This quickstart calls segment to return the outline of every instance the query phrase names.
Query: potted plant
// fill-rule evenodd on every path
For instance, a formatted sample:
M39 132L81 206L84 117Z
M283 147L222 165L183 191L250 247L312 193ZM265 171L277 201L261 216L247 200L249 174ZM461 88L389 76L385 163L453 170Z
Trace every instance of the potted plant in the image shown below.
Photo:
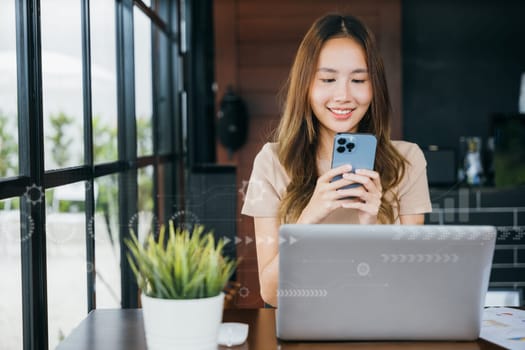
M216 244L212 232L204 233L204 227L196 224L191 235L188 229L174 229L173 222L169 222L169 235L166 240L164 227L161 228L158 240L150 233L142 245L132 230L131 238L125 241L130 251L128 259L142 293L141 298L143 312L146 341L149 349L216 349L218 332L222 317L224 298L223 288L231 276L236 266L236 262L223 256L222 252L225 242L221 239Z

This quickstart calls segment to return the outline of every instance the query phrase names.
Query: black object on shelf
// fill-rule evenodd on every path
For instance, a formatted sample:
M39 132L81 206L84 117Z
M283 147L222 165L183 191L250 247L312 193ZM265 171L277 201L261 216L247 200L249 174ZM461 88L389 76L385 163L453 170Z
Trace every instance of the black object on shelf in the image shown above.
M246 141L248 132L248 115L246 107L241 97L234 93L231 87L229 87L221 101L218 116L218 126L217 128L219 140L223 146L227 148L230 155L244 145Z
M494 139L494 155L493 160L494 182L497 187L511 187L525 184L525 114L496 114L492 116L492 132Z
M436 146L429 146L427 149L423 150L427 163L427 175L429 186L449 186L456 183L456 155L454 150L450 149L443 149Z

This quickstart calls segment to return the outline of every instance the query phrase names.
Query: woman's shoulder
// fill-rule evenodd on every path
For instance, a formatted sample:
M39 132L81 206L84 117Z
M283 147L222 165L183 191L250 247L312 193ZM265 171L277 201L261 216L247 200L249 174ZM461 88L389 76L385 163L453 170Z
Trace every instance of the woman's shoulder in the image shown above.
M276 142L266 142L262 147L259 153L265 152L276 156L277 154L278 143Z
M273 142L269 142L265 143L257 154L255 159L266 160L272 160L272 161L278 158L277 154L278 144L279 143Z
M279 191L283 191L289 182L289 179L283 167L278 158L278 143L273 142L265 143L255 157L252 170L252 176L255 178L264 178L277 187Z
M422 151L420 147L415 143L402 140L392 140L391 142L397 151L406 159L411 163L414 161L421 161L426 162Z
M254 158L254 168L265 169L266 172L269 167L276 169L281 169L282 167L278 157L278 143L274 142L266 142L261 148Z

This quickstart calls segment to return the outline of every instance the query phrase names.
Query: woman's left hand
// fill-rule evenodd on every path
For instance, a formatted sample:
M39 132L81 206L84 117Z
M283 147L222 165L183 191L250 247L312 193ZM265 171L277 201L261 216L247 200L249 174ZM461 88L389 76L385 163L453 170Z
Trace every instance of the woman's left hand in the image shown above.
M345 199L345 203L341 207L348 208L358 209L359 224L376 224L383 193L379 174L376 171L364 169L356 169L356 173L347 173L342 176L346 179L362 185L351 189L341 189L337 191L354 198L350 199Z

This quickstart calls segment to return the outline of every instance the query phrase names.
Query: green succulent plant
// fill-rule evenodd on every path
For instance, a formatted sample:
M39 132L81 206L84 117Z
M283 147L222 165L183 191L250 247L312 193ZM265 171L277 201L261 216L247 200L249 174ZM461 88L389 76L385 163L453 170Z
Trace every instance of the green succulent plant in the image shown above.
M165 237L165 229L163 225L157 240L150 233L143 244L139 242L133 230L131 230L131 239L124 240L130 251L127 257L138 284L141 289L147 296L165 299L191 299L204 298L216 296L221 292L236 268L236 261L222 255L225 242L222 238L216 243L212 232L204 233L204 226L196 224L191 235L188 229L175 228L170 220L167 241Z

